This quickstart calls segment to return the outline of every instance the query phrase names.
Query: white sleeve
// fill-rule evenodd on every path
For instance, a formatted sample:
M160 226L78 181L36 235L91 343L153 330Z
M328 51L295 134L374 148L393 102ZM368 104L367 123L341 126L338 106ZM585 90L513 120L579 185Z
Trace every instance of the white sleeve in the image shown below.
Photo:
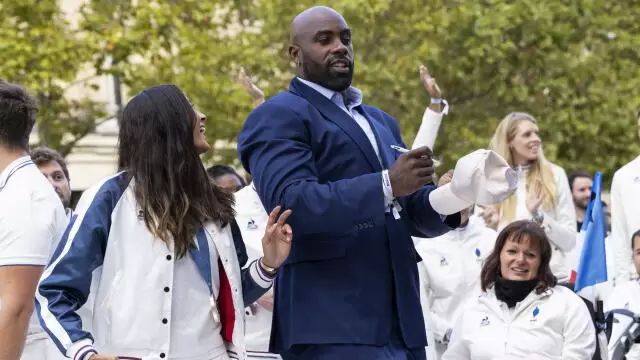
M616 284L629 279L631 275L632 263L631 235L628 231L627 220L623 200L623 191L620 177L617 171L613 177L611 189L611 216L612 220L611 245L615 266L615 273L613 274L616 279Z
M596 335L594 326L588 309L585 303L579 296L572 293L566 293L566 309L564 317L564 328L563 335L564 341L561 358L564 360L577 360L592 359L596 349Z
M444 109L442 113L437 113L427 107L424 112L421 124L416 136L412 145L412 150L422 146L429 146L432 150L439 130L439 129L444 113Z
M53 246L56 241L55 237L57 232L56 219L56 211L63 211L61 203L57 204L51 201L50 197L39 192L35 192L31 194L31 201L16 202L10 206L5 206L0 213L0 266L17 265L24 265L43 266L47 265ZM55 205L60 206L58 210Z
M560 248L563 252L568 253L575 247L576 241L576 216L571 191L569 187L568 180L565 172L562 168L557 168L558 172L556 182L557 203L555 210L555 218L547 216L544 217L543 224L550 241Z
M437 314L432 311L432 294L430 286L431 281L424 262L424 257L422 263L418 263L420 294L422 309L425 318L427 334L432 334L434 339L427 339L429 340L433 340L441 343L449 327L449 324Z
M616 309L623 309L629 300L628 297L630 294L629 290L626 286L626 283L615 287L610 295L604 303L604 311L610 311Z

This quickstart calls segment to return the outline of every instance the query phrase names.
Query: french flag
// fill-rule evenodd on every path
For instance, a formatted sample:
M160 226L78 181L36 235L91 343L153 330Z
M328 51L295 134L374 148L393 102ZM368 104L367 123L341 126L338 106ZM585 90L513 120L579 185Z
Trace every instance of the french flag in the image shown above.
M602 184L602 172L597 172L594 177L591 198L586 212L584 222L578 237L577 246L581 246L581 251L577 268L572 274L572 281L575 274L575 282L574 291L582 297L593 301L595 294L594 286L598 284L606 282L608 278L607 272L606 251L605 243L606 233L606 218L602 206L601 192Z

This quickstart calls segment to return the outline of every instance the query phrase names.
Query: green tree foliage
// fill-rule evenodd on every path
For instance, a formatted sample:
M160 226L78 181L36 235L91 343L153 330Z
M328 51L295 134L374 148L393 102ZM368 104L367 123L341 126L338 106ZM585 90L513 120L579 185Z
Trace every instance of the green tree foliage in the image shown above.
M364 90L366 102L384 109L399 120L406 141L411 143L429 98L419 79L418 66L424 62L437 79L451 105L451 114L445 118L434 150L443 158L446 168L453 166L456 158L476 148L486 147L499 120L512 111L529 111L539 120L547 158L570 170L604 171L606 178L640 152L635 119L640 99L639 32L640 5L635 1L482 0L478 1L444 0L336 0L330 5L342 13L353 30L357 65L354 85ZM52 1L6 1L2 3L3 22L1 38L0 71L4 76L42 91L46 84L72 81L81 63L91 62L99 72L120 75L130 94L159 83L174 83L181 87L197 107L208 116L207 131L212 143L225 146L215 154L215 161L229 162L235 159L235 139L253 103L236 82L237 72L242 65L269 97L286 88L294 72L287 55L289 23L298 12L317 3L311 0L227 1L223 0L111 1L88 0L81 12L80 30L73 33L61 19ZM70 121L54 126L57 132L72 126Z
M92 40L75 31L64 18L56 1L52 0L3 0L0 4L0 76L8 81L23 84L36 96L40 109L38 116L38 140L41 145L51 146L66 155L80 139L95 129L96 123L105 117L104 107L86 97L72 99L68 96L68 90L73 86L82 88L87 92L96 90L83 82L78 76L95 51Z
M236 77L245 55L246 47L236 35L243 29L232 2L224 1L163 1L141 0L135 2L125 1L110 2L95 0L86 3L82 10L83 16L82 28L93 36L102 39L101 50L93 60L99 72L120 75L131 95L151 86L170 83L179 86L199 110L207 115L207 133L211 144L217 147L207 155L219 162L232 162L236 156L235 140L241 125L251 109L251 101L236 82Z
M495 0L473 1L437 0L431 1L385 0L361 1L333 1L332 6L343 14L352 29L357 64L354 85L363 89L366 102L380 107L398 119L407 142L412 142L428 99L418 76L418 65L425 63L437 79L451 105L451 113L444 120L434 151L443 157L446 167L454 167L456 158L477 148L486 147L498 122L511 111L528 111L539 120L547 157L569 170L603 171L609 179L615 170L639 154L635 115L640 104L639 27L640 6L634 1L511 1ZM314 1L273 0L262 2L253 15L263 24L261 33L248 36L253 47L262 50L266 55L251 57L250 72L265 80L292 70L286 55L288 24L297 12L314 5ZM268 95L286 86L286 80L270 84Z

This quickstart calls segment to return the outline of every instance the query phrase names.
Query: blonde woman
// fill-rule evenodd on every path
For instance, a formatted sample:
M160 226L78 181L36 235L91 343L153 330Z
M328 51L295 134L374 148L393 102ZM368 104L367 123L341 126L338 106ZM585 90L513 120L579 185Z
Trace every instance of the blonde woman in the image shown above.
M541 224L551 242L552 248L551 270L561 283L569 281L571 270L568 265L567 256L575 246L577 234L575 230L576 218L572 197L565 170L545 159L542 150L542 144L537 123L534 117L527 113L515 112L506 116L499 124L491 140L490 148L502 156L519 174L519 184L516 193L494 208L486 208L481 211L486 225L499 231L513 221L531 219Z

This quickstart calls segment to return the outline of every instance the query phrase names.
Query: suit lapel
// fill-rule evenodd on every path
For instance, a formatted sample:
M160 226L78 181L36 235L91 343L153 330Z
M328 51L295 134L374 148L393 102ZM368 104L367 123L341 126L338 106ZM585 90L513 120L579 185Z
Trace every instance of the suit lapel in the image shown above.
M395 154L389 149L392 144L385 140L392 138L391 134L372 114L368 112L361 105L360 110L362 115L366 118L370 125L374 133L378 147L379 153L383 163L384 169L389 169L391 165L395 162Z
M374 150L369 140L364 132L353 118L352 118L330 100L321 94L294 78L291 82L290 87L291 92L308 100L324 117L338 126L353 140L369 163L373 169L377 172L382 170L381 165L377 158Z

